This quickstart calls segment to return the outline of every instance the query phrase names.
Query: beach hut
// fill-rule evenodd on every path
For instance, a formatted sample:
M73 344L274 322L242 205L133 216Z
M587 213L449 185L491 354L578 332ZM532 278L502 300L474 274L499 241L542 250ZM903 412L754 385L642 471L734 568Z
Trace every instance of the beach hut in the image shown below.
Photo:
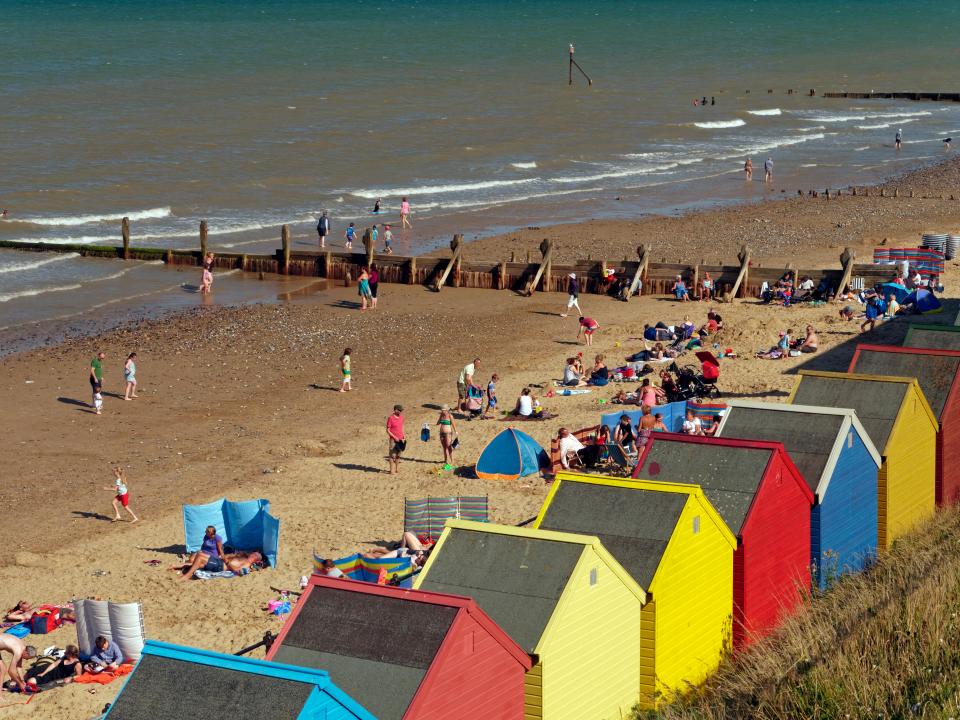
M532 661L470 598L313 576L268 654L266 659L302 667L326 669L333 681L363 704L381 720L405 720L519 718L523 711L525 675Z
M650 708L704 681L717 667L731 645L733 557L737 541L699 487L693 485L613 479L561 471L557 477L533 526L541 529L595 535L641 587L648 589L648 600L641 612L641 703Z
M878 549L889 549L895 539L905 533L917 523L933 514L935 505L935 467L937 422L915 378L814 371L801 371L788 400L791 404L853 408L881 457L881 464L878 478Z
M953 505L960 496L960 475L955 470L960 462L960 351L943 350L860 344L847 371L855 373L891 376L915 376L939 426L936 447L935 499L938 506Z
M913 323L909 325L903 343L903 347L928 348L933 349L956 350L960 351L960 325L950 325Z
M799 602L810 585L810 524L813 495L802 476L780 443L664 434L655 434L642 451L633 478L674 482L699 486L739 541L733 559L733 642L736 650L771 631Z
M156 720L166 718L200 718L207 720L300 720L307 718L328 718L332 720L377 720L374 716L334 684L327 673L321 670L307 669L147 640L141 658L105 715L103 720Z
M454 520L449 522L414 585L420 589L469 595L533 658L534 663L526 678L523 720L604 720L629 716L640 695L641 608L647 596L596 537Z
M507 428L492 439L483 450L476 464L476 475L483 479L514 480L538 473L549 466L549 458L541 446L528 434L513 428Z
M734 400L730 402L728 410L718 430L718 437L781 442L816 498L811 517L811 566L814 584L824 590L833 578L845 573L859 571L871 562L877 553L878 474L881 458L854 411L849 409Z

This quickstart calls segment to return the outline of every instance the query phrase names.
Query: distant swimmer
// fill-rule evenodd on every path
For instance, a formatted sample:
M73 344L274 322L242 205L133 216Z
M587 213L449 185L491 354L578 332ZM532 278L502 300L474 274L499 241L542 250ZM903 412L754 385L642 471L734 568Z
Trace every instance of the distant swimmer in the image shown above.
M0 218L5 219L8 217L8 210L3 208L1 212L0 210Z
M703 96L701 101L701 105L703 106L707 106L707 100L706 96Z
M946 151L949 151L951 148L952 137L949 137L943 140L944 146Z
M749 158L747 158L744 165L744 171L746 179L748 182L752 181L753 167L752 160Z
M902 144L902 129L898 129L895 136L895 148L900 151Z
M379 214L381 210L381 200L382 199L378 198L377 199L374 206L373 211L374 214Z
M698 107L700 103L700 101L698 98L694 98L693 101L693 105L694 107Z
M764 182L772 182L773 178L773 162L772 158L768 157L764 164Z
M711 106L713 106L716 104L715 97L713 96L711 96Z

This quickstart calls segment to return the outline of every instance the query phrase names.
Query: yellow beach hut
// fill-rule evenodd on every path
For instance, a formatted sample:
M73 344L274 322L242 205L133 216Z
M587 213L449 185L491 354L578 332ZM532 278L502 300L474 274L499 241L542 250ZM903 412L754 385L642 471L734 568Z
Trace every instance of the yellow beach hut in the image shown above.
M923 394L916 378L802 370L787 401L792 404L854 409L882 460L878 478L878 549L889 549L895 539L907 532L917 523L933 515L935 508L935 475L938 422Z
M641 610L647 595L596 537L466 521L450 520L415 583L416 589L470 596L535 661L526 678L524 720L604 720L629 716L640 695Z
M534 525L538 528L595 535L640 585L647 589L648 600L641 612L641 705L651 708L704 681L718 666L723 656L730 650L733 594L733 556L738 542L699 486L668 482L613 479L561 471L557 476Z

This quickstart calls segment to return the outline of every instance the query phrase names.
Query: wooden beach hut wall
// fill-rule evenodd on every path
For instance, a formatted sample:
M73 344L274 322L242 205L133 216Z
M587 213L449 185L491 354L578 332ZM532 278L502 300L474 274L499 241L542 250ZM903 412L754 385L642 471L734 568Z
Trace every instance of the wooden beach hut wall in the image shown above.
M200 718L208 720L301 720L305 718L326 718L330 720L378 720L375 716L336 686L326 672L147 640L140 660L106 713L104 720L156 720L166 718Z
M960 465L960 351L859 344L848 370L851 373L916 377L925 398L938 422L935 474L935 501L938 506L953 505L960 497L960 473L955 472Z
M270 660L310 668L324 667L333 679L381 720L398 720L519 718L523 710L525 674L531 665L530 657L469 598L376 585L369 583L314 576L266 657Z
M960 351L960 326L919 323L908 324L907 332L902 344L905 347L927 348L932 349L955 350Z
M935 506L935 472L937 421L915 378L840 373L820 371L801 371L787 401L793 404L849 408L854 409L882 459L878 478L878 550L890 549L893 541L933 514Z
M730 404L718 430L718 437L781 442L816 498L811 515L811 568L815 585L824 590L833 578L845 573L861 571L877 554L878 474L881 458L854 411L850 409L733 400Z
M533 526L542 529L595 535L642 588L647 588L648 600L641 612L641 705L652 708L703 682L717 667L732 645L733 554L738 542L700 488L692 485L613 479L561 471L557 476Z
M421 589L471 596L535 661L526 678L523 720L602 720L629 716L640 695L641 610L647 595L595 537L456 520L449 522L415 584Z
M644 448L634 472L634 478L682 483L700 487L739 541L733 559L733 645L737 650L768 633L800 602L810 586L810 518L814 497L804 479L780 443L664 434L657 434Z

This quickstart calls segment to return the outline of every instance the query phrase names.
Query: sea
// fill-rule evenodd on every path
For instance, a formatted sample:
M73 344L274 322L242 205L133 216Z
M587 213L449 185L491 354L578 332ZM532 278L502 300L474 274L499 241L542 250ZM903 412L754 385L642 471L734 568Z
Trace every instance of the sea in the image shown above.
M737 0L515 0L390 2L383 0L190 0L18 0L0 5L0 209L0 240L118 244L121 217L129 217L134 245L195 249L200 219L208 222L212 250L272 253L284 224L290 225L295 248L315 249L317 214L328 211L337 243L348 225L393 224L396 253L415 254L442 246L457 231L471 239L524 226L676 212L767 197L762 181L762 161L773 158L776 191L866 184L943 158L943 138L960 134L960 103L825 99L824 91L952 91L960 48L951 32L960 20L960 4L938 2ZM0 250L0 342L35 332L39 324L95 317L100 323L198 304L197 278L159 265ZM253 281L231 275L216 280L215 302L275 301L291 295L291 281ZM411 201L413 228L398 230L401 198ZM569 45L592 84L577 70L568 84ZM749 156L757 169L753 183L743 182L742 165ZM897 129L903 132L903 150L892 148Z

